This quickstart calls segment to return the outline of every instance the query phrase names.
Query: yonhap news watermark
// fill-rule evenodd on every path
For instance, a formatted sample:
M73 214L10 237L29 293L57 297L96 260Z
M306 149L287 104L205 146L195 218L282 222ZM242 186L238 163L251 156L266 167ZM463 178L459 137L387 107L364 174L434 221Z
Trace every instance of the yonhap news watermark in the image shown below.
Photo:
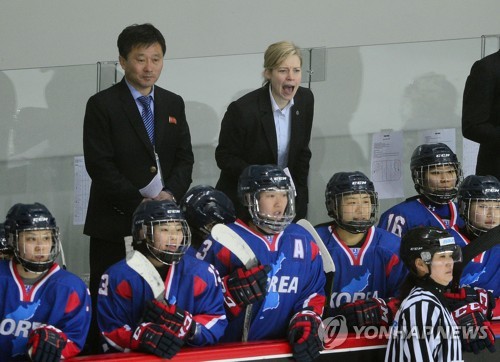
M394 322L392 326L352 326L348 328L345 317L340 315L324 319L318 333L325 348L330 349L341 346L349 338L372 340L374 339L387 340L392 334L392 338L403 339L421 339L438 338L445 339L460 338L469 340L488 339L488 326L477 327L459 326L442 326L438 325L426 326L401 326Z

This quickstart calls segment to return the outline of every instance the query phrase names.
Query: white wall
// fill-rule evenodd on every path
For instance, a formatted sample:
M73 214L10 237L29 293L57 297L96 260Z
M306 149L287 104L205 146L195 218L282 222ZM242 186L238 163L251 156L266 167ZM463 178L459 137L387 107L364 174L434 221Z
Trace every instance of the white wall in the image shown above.
M64 65L93 64L100 60L113 60L117 58L116 37L124 27L133 23L151 22L164 33L168 45L167 58L178 58L261 52L272 42L285 39L293 40L301 47L330 47L477 37L481 35L500 33L500 1L495 0L248 0L83 0L9 1L3 0L0 4L0 70Z

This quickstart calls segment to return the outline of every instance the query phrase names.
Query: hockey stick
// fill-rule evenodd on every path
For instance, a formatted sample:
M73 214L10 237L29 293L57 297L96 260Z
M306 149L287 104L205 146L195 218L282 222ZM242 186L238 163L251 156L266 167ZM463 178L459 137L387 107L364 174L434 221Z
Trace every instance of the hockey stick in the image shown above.
M299 219L296 223L301 226L309 232L313 237L320 250L323 263L323 268L326 276L325 293L326 300L325 301L325 308L327 312L326 315L329 315L330 308L330 299L332 294L334 281L334 275L336 270L334 262L332 257L321 238L318 234L316 230L311 224L310 222L305 219Z
M62 266L62 267L65 271L67 269L65 256L63 248L62 243L59 238L58 243L59 241L60 254Z
M211 234L214 239L233 253L245 266L248 269L258 265L258 261L253 251L244 240L234 231L225 225L223 224L216 224L211 230Z
M160 275L156 269L150 261L140 252L134 250L127 254L126 258L126 262L128 266L138 273L146 282L151 288L156 300L164 300L164 294L165 288L164 283Z
M249 269L258 265L258 261L253 251L244 240L235 232L224 224L217 224L211 229L211 234L214 239L234 254L243 264L248 269ZM245 311L242 339L243 342L247 342L252 314L252 305L246 305Z
M455 264L453 270L453 278L451 286L454 291L459 289L460 281L463 271L467 264L475 257L483 252L488 250L496 245L500 244L500 224L475 239L471 241L467 245L462 248L462 262Z

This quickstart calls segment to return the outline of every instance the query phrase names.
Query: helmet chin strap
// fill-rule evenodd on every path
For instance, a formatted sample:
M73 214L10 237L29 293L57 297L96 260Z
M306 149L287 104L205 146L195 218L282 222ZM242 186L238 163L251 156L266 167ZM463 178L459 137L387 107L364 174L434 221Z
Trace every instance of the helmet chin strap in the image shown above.
M279 232L272 231L271 229L265 228L262 227L257 224L251 219L248 223L249 225L254 227L261 233L267 236L275 235L279 233Z
M249 222L261 233L265 235L274 235L278 233L272 231L269 229L265 229L253 222L253 220Z
M37 277L42 275L46 273L50 268L50 267L45 270L41 271L37 271L29 270L24 263L21 262L17 256L16 255L13 259L13 260L16 264L21 266L26 273L36 274L37 276Z

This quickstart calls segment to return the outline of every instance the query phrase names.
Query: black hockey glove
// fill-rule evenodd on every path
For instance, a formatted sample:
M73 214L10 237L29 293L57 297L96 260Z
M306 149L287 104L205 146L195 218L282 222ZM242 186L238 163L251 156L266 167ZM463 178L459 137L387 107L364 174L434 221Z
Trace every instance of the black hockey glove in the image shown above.
M371 298L364 300L360 300L350 303L346 303L337 308L333 314L342 315L346 318L347 325L351 331L353 327L374 326L389 326L392 322L395 314L399 307L400 301L396 298L391 298L386 301L380 298Z
M51 362L60 361L63 349L64 349L67 343L67 337L62 331L52 326L46 325L31 331L28 340L28 354L33 362Z
M288 332L288 339L293 351L293 357L298 361L304 362L311 361L318 357L323 347L322 341L319 336L319 329L322 324L321 317L312 311L308 310L304 310L294 315L290 322Z
M132 350L140 350L144 352L150 353L162 358L170 359L177 354L184 343L183 339L179 338L177 334L163 325L151 323L143 323L137 327L132 337L130 345Z
M468 352L473 352L477 354L482 350L486 348L492 353L496 350L494 345L495 341L495 336L490 326L490 323L486 319L478 302L467 304L453 311L452 314L459 328L460 335L463 349Z
M239 315L244 306L255 303L264 299L267 293L268 272L272 269L269 265L260 265L248 270L245 268L239 268L222 279L223 283L223 287L226 309L234 316Z
M467 304L477 302L481 306L481 311L488 321L492 318L493 310L495 309L496 303L495 298L492 293L482 288L462 287L458 291L453 293L449 292L443 294L449 302L449 309L453 311Z
M164 326L174 333L180 339L190 338L195 333L196 327L196 323L190 313L176 306L161 302L156 300L147 301L143 314L143 322L150 322Z

